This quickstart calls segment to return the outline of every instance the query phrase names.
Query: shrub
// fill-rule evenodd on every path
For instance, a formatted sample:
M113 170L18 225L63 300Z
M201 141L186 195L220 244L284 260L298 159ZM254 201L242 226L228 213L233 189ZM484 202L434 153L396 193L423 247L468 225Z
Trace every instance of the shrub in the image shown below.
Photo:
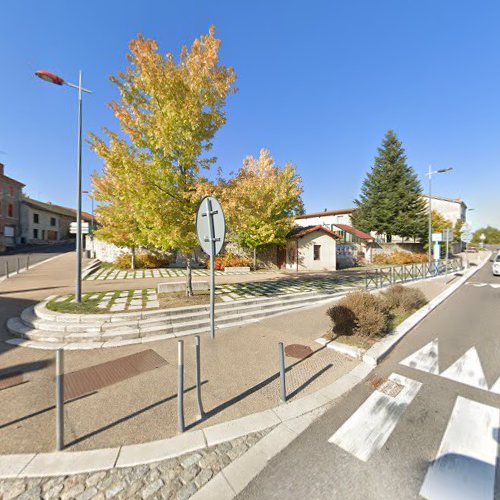
M428 257L427 254L419 253L414 253L406 251L398 251L391 254L378 254L373 257L373 263L381 265L398 265L416 263L424 263L428 261Z
M167 258L159 255L148 253L150 254L142 254L136 255L135 262L135 269L151 269L164 267L168 265L168 261ZM113 264L116 267L120 269L127 270L131 269L132 265L132 259L131 254L123 254L116 258Z
M386 302L386 307L392 311L397 310L403 313L411 313L421 308L427 303L427 299L422 291L418 289L397 284L392 286L382 293L383 300Z
M228 253L228 254L221 256L216 257L214 261L214 266L215 270L223 270L227 267L249 267L253 264L250 258L243 257ZM210 267L210 261L207 262L207 267Z
M387 307L384 301L379 297L371 294L365 291L356 291L350 293L340 300L338 304L330 308L327 312L333 323L332 329L335 334L346 335L352 334L367 337L371 337L381 335L385 333L387 329L389 321L389 315Z

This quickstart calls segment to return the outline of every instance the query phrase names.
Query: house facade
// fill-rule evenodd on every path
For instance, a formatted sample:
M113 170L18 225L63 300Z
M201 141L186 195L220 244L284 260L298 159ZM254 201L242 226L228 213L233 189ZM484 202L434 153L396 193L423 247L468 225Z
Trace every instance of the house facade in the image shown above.
M22 190L25 185L19 181L5 175L4 170L4 164L0 163L0 251L4 251L8 247L12 247L19 243L21 238L20 219L20 203Z
M76 210L24 197L21 202L21 242L32 244L44 244L67 240L74 237L69 231L71 222L76 221ZM92 215L82 211L82 221L91 223Z
M337 223L350 225L351 221L350 217L352 213L356 211L356 208L346 208L348 209L326 210L322 212L316 212L302 215L295 218L295 224L303 227L321 225L330 228Z
M431 209L452 222L454 225L459 219L466 223L467 206L464 201L459 198L454 199L437 196L431 196ZM428 207L429 199L428 195L422 195Z
M296 227L289 233L286 246L286 270L298 272L308 270L318 271L329 270L335 270L337 265L336 259L337 255L336 246L336 241L339 237L330 230L323 226L317 225L318 226Z

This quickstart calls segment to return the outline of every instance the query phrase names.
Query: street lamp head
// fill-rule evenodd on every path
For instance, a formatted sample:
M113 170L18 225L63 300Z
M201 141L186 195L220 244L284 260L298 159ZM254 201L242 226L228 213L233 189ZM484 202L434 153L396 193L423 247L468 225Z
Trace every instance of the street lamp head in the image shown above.
M35 75L44 80L50 83L52 83L58 85L62 85L66 82L62 78L56 75L55 74L45 70L39 70L35 72Z
M451 167L449 168L437 170L437 173L443 173L453 170L453 168Z

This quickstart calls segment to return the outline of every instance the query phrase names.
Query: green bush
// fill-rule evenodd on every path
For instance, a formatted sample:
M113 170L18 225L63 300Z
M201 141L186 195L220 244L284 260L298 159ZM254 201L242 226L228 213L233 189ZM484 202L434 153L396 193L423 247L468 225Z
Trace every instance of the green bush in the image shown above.
M418 289L397 284L392 286L382 293L383 299L386 303L387 308L393 311L398 311L404 314L412 313L422 307L427 303L427 299L422 291Z
M135 269L152 269L164 267L168 266L168 260L166 257L154 254L140 254L136 255L135 262ZM131 254L122 254L114 261L113 265L118 268L123 270L127 270L131 269L132 265L132 259Z
M380 298L365 291L356 291L350 293L341 299L338 304L330 308L327 312L333 323L332 328L334 333L340 335L356 335L366 337L371 337L383 335L387 330L389 322L389 313L385 301Z

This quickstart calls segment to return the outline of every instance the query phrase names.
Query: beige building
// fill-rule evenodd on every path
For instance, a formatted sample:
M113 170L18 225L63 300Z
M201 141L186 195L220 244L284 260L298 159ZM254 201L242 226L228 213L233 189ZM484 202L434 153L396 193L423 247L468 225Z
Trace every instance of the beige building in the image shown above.
M339 224L345 224L350 225L351 223L350 217L352 213L356 211L356 208L347 208L349 209L327 210L320 212L316 212L295 217L295 223L300 226L306 227L307 226L314 226L318 225L325 226L330 229L332 225Z
M449 220L454 224L459 220L466 221L467 206L464 201L459 198L453 199L437 196L431 196L431 210L437 212L442 216ZM429 195L423 195L427 206L428 206Z
M25 197L21 202L21 237L22 243L39 244L49 243L66 240L74 237L74 235L70 235L69 229L71 222L76 221L76 210L49 203L40 202L40 201ZM92 215L82 211L82 221L91 223Z
M336 240L340 237L324 226L318 225L317 226L301 227L297 227L292 230L289 235L286 247L286 269L291 271L312 270L335 270L337 253L336 250Z

